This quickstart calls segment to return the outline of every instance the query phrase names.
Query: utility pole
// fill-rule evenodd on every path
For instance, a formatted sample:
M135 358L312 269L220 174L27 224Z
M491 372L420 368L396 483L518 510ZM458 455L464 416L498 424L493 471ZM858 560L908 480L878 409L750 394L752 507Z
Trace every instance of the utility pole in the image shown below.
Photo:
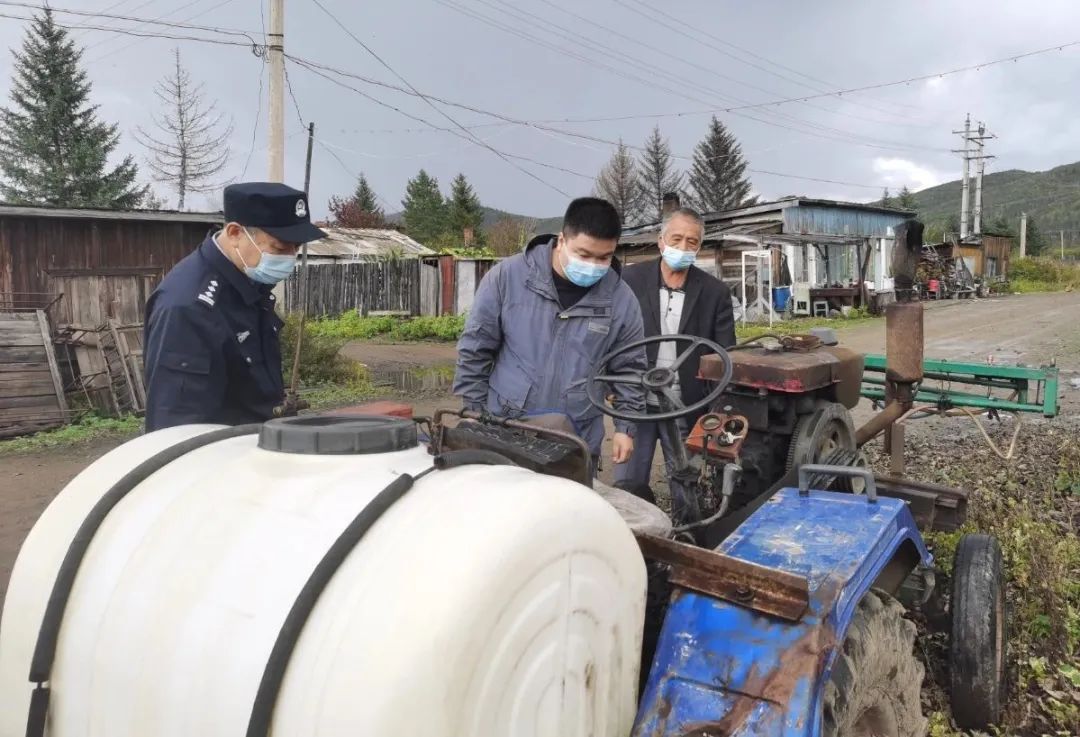
M987 134L985 123L979 122L977 131L972 131L970 114L967 114L963 131L952 131L962 136L964 143L963 148L954 152L963 155L962 195L960 223L961 239L965 238L970 234L980 235L982 226L982 182L985 169L985 160L993 157L984 154L984 141L996 137L992 134ZM976 161L976 177L974 207L971 206L970 185L970 163Z
M308 245L306 241L301 247L300 302L303 310L302 314L306 315L308 307L308 282L309 272L307 268L308 258ZM309 122L305 169L304 191L310 210L310 182L315 122Z
M983 137L985 133L985 125L980 122L978 130L979 136L977 142L979 154L977 162L976 187L973 222L973 233L977 235L981 233L982 207L982 186L984 170L985 158L983 154Z
M284 182L284 94L285 90L284 67L284 0L270 0L270 28L267 41L267 47L269 58L269 142L268 147L269 155L268 180L274 182Z
M1021 216L1020 239L1020 258L1026 258L1027 223L1027 213L1022 211Z
M984 150L984 141L995 138L995 134L987 134L985 124L980 121L977 135L971 138L978 145L976 188L974 215L974 225L973 232L977 235L981 233L983 205L982 200L982 185L985 168L985 161L996 157L985 155Z
M308 138L306 156L305 170L304 191L310 201L310 186L311 168L315 123L310 121L308 132Z
M965 121L965 126L963 131L954 131L954 133L962 134L964 143L963 148L960 152L963 156L962 193L960 224L960 236L961 240L967 237L968 233L969 198L969 176L970 154L969 144L970 142L970 114L968 114Z

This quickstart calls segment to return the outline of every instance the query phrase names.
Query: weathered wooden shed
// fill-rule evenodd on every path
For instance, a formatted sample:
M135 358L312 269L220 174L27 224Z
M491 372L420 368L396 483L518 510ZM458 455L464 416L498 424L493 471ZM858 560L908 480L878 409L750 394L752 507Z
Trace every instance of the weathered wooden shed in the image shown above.
M110 318L125 324L141 321L147 297L166 272L198 246L210 230L222 224L220 213L192 213L149 211L84 210L0 205L0 308L7 302L22 307L44 307L63 295L49 312L55 326L97 327Z
M210 231L220 226L223 217L218 213L197 213L71 209L0 205L0 311L24 312L44 309L57 341L57 359L65 391L84 390L98 408L119 412L138 411L141 326L147 299L164 274L198 246Z

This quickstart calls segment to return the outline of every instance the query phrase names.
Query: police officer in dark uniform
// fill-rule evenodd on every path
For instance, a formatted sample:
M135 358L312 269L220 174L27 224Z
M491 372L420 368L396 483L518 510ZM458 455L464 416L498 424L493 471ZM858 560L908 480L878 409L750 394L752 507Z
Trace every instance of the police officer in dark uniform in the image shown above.
M284 184L256 182L230 185L224 189L225 226L179 263L167 274L150 298L146 308L144 353L147 396L146 425L147 432L177 425L203 423L234 425L266 421L284 398L279 332L283 324L275 312L272 286L292 274L299 244L325 237L325 233L311 224L305 194Z

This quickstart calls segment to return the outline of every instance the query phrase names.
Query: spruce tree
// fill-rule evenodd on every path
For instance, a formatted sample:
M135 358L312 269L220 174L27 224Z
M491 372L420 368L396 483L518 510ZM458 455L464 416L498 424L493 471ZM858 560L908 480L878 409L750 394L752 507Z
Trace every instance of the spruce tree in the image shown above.
M601 171L596 181L596 195L612 203L617 211L624 227L637 223L641 217L642 194L634 160L628 148L620 139L617 149L608 163Z
M79 66L82 53L69 38L66 30L55 24L51 11L36 17L23 42L21 50L14 52L14 75L11 94L11 106L0 111L0 193L5 201L14 203L70 207L133 208L141 203L147 187L136 184L137 168L131 155L110 169L108 160L119 142L118 127L98 120L96 106L89 103L91 87L86 74Z
M466 229L471 229L473 239L470 245L477 246L483 246L484 236L481 230L484 216L483 210L479 199L463 174L459 173L452 182L450 198L448 203L449 213L449 227L453 237L462 238Z
M689 182L693 192L693 201L697 209L703 212L731 210L754 203L757 199L750 197L751 186L746 174L747 163L742 155L740 146L734 137L715 116L711 120L707 137L696 146Z
M895 204L901 209L912 210L912 211L917 210L917 202L913 194L906 185L902 187Z
M893 207L894 204L890 194L889 187L884 187L882 198L880 204L884 207Z
M433 242L448 230L448 209L439 189L437 179L427 174L422 168L417 176L407 182L405 199L402 201L404 222L408 235L422 244Z
M336 227L351 228L371 228L380 229L386 227L385 217L384 213L377 203L375 193L368 183L365 176L361 174L358 181L356 189L351 197L345 198L334 196L329 200L328 207L333 217L333 223Z
M382 216L383 212L377 203L377 197L374 191L370 186L365 176L360 174L356 189L353 196L353 200L360 209L364 211Z
M677 193L682 184L684 175L676 170L674 166L668 141L661 134L657 125L650 136L646 141L639 165L639 179L642 202L641 207L643 218L658 221L662 219L663 196L668 193Z

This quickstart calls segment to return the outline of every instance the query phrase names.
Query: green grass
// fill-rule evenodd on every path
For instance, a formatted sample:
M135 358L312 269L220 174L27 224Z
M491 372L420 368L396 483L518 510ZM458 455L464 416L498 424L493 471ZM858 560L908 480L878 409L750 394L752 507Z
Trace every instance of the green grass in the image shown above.
M89 414L69 425L59 428L0 442L0 455L27 452L75 445L99 439L112 437L121 438L138 434L144 425L141 417L129 416L117 419L101 417L93 414Z
M979 440L959 440L944 452L933 445L914 475L970 491L967 521L959 532L926 534L926 538L941 572L936 583L948 592L954 551L962 534L978 531L994 534L1002 544L1008 587L1009 624L1008 667L1012 688L1001 735L1080 735L1080 537L1076 523L1080 518L1080 447L1071 428L1060 430L1041 425L1022 434L1017 447L1017 459L1009 463L987 462ZM941 713L932 715L931 737L951 737L962 734L951 729L947 718ZM933 652L935 639L930 638L925 647ZM945 706L939 701L936 712Z
M804 334L809 332L812 328L827 328L842 329L873 322L880 319L862 310L856 310L848 317L841 317L832 319L820 318L796 318L774 323L771 328L768 324L754 323L736 323L736 338L740 342L767 334L782 335Z
M1009 273L1008 291L1015 293L1032 293L1080 290L1080 265L1069 262L1063 262L1047 258L1026 258L1013 260L1010 264Z
M367 340L380 339L390 341L455 341L464 329L465 315L447 315L435 317L417 317L405 319L387 316L365 317L356 312L350 312L337 317L323 317L308 322L305 328L306 335L347 340Z

